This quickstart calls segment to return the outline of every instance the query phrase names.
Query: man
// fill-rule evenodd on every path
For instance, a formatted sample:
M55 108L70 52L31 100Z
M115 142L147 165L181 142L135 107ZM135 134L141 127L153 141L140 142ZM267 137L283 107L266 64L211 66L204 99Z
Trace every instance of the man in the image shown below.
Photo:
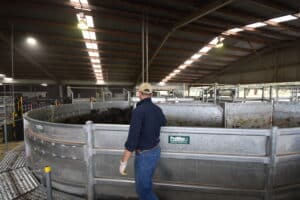
M152 189L152 179L158 162L160 158L160 149L159 145L160 139L160 127L166 124L166 120L164 115L161 109L157 105L153 104L151 100L152 92L152 86L148 83L142 83L139 88L138 92L138 96L141 100L132 114L129 132L127 140L125 144L125 148L123 156L120 163L120 173L123 175L127 175L126 172L127 163L133 152L135 151L136 155L134 164L135 172L135 179L136 191L139 197L139 200L158 200Z

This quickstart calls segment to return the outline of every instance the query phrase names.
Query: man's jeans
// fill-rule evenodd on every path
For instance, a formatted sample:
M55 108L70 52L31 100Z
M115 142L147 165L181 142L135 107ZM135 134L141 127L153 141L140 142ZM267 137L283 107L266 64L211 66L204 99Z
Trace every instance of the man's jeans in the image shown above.
M158 200L157 196L154 193L152 189L152 180L155 170L155 169L160 158L160 156L161 150L159 146L151 150L149 150L143 151L139 153L136 153L135 162L135 177L136 191L139 197L139 200Z

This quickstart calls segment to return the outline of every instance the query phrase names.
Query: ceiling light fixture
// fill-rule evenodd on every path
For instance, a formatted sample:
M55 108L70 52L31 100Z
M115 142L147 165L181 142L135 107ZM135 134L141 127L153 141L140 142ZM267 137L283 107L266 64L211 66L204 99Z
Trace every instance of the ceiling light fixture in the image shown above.
M268 25L265 23L261 22L258 22L244 26L247 28L257 28L262 27Z
M221 48L225 45L223 44L225 43L221 42L219 43L214 47L219 48Z
M6 83L10 82L13 82L13 78L9 77L4 77L4 82L8 82Z
M195 61L188 59L190 60L186 60L184 63L185 65L189 65L193 63Z
M94 24L93 17L88 15L85 16L87 24L87 25L92 28L94 28Z
M97 50L98 49L98 45L95 43L87 42L85 43L86 47L86 48L91 49Z
M82 30L87 30L89 28L85 17L84 13L80 12L82 13L78 13L77 16L79 22L78 23L77 27Z
M92 65L94 69L101 69L102 68L101 65L97 64L94 64Z
M208 46L207 46L203 47L203 48L199 50L199 52L204 53L206 53L212 49L212 47Z
M222 33L225 35L233 35L244 30L245 29L239 28L233 28L228 30Z
M97 82L95 83L100 84L104 84L105 83L104 80L97 80Z
M181 65L180 64L179 69L184 70L182 69L186 69L187 65Z
M97 59L92 58L91 61L93 63L100 63L100 61L101 60Z
M195 54L190 58L194 60L195 60L200 58L202 55L202 54L197 53Z
M82 33L84 39L96 40L96 36L95 32L83 30Z
M96 52L88 52L89 56L92 57L99 57L99 54Z
M299 19L295 16L291 15L285 15L287 16L276 17L278 18L273 18L269 20L267 20L267 22L270 21L268 22L279 23L289 21Z
M46 87L48 86L47 83L42 83L41 86Z
M28 37L26 40L27 44L32 45L30 46L35 46L37 43L36 39L32 37Z

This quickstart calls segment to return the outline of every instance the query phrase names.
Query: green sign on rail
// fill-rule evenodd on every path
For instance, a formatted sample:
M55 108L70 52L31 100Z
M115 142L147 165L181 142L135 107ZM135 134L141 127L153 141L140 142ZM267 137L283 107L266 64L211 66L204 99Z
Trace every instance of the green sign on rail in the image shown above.
M171 144L190 144L190 137L188 136L168 136L168 143Z

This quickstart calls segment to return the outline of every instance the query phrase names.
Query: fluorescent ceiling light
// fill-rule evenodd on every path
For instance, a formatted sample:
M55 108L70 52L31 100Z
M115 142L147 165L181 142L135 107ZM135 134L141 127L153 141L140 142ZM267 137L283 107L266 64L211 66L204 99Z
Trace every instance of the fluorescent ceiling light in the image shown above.
M200 58L202 55L198 53L194 54L191 58L192 59L195 59L193 60Z
M183 63L186 65L189 65L193 63L193 60L187 60Z
M164 83L163 81L159 83L160 86L164 86L165 85L165 81Z
M97 84L104 84L105 83L104 80L97 80Z
M204 53L206 53L212 49L212 47L208 46L203 47L202 50L201 48L199 52Z
M239 28L233 28L228 30L224 32L223 33L223 34L228 35L234 34L233 35L244 30L245 29Z
M98 49L98 45L95 43L86 42L86 44L85 42L86 48L91 49Z
M241 28L232 28L234 29L229 29L228 32L232 32L235 33L243 31L243 29Z
M89 27L94 27L93 17L88 15L86 17L85 15L87 23Z
M37 43L36 39L32 37L28 37L26 40L27 43L32 46L35 46Z
M86 22L82 21L80 21L77 26L79 26L77 27L81 30L87 30L88 28L88 24L87 26Z
M87 31L83 30L82 33L84 39L87 39L96 40L96 36L95 32L89 31Z
M88 4L88 1L86 0L80 0L80 3L84 4Z
M99 57L99 54L96 52L88 52L89 56L92 57Z
M226 38L219 36L217 37L216 37L212 40L209 42L209 44L214 45L216 45L221 42Z
M94 69L94 72L97 73L102 73L102 70L100 69Z
M268 25L265 23L261 22L258 22L244 26L247 28L257 28L262 27Z
M176 75L176 73L170 73L170 75L168 76L172 77Z
M4 82L12 82L13 80L13 78L8 77L4 77Z
M187 65L181 65L180 64L179 69L186 69Z
M100 60L98 59L93 59L92 57L91 62L94 63L100 63Z
M82 3L80 4L84 4L88 5L88 1L86 0L70 0L72 4L73 3L79 4Z
M273 18L269 20L268 21L276 23L279 23L293 20L298 19L296 16L291 15L287 15L285 16L274 18Z
M101 69L102 68L101 65L97 64L94 64L92 65L94 69Z
M78 1L80 0L70 0L72 4L73 4L75 9L84 10L91 11L89 8L88 1L84 0L80 1L82 0Z
M176 69L175 71L174 69L174 72L175 74L180 73L181 70Z
M48 86L47 83L42 83L41 86L46 87Z
M224 45L224 43L222 42L219 43L215 45L217 46L214 47L218 48L222 48Z
M77 16L78 22L79 22L77 26L78 26L79 29L84 30L88 29L88 26L87 21L85 17L84 13L80 12L82 13L78 13Z

